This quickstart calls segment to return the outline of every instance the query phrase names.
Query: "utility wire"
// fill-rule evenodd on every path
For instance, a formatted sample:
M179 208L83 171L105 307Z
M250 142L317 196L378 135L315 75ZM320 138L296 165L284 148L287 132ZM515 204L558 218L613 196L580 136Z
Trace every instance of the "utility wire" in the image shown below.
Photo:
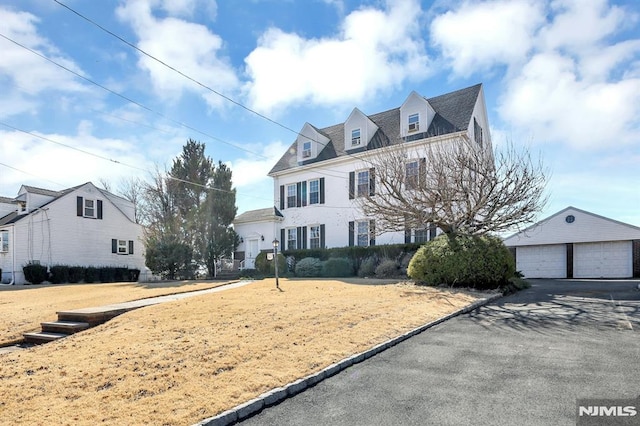
M50 182L61 187L64 187L65 185L59 183L43 177L25 171L11 166L4 163L0 162L0 166L3 166L7 168L39 179L42 180Z

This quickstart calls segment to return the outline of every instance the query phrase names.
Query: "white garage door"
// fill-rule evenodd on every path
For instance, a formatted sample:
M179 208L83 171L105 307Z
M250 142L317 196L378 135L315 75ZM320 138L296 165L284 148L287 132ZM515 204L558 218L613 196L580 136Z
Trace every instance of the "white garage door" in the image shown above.
M566 245L562 244L556 245L523 246L517 247L516 256L516 269L520 271L528 278L566 278Z
M623 241L621 242L605 242L574 244L574 278L624 278L633 276L632 261L632 241Z

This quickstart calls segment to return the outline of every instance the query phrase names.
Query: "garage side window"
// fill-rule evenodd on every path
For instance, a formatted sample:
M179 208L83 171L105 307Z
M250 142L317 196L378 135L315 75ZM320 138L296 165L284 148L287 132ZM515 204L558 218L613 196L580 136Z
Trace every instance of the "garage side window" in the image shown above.
M0 252L5 252L5 253L9 251L9 233L7 230L4 230L0 231Z

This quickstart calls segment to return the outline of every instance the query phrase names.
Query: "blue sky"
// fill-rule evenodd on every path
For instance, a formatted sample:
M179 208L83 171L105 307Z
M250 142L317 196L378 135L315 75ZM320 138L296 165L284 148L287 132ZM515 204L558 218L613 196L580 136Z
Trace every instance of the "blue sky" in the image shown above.
M569 205L640 226L640 8L635 1L577 0L416 1L412 0L367 1L312 0L302 1L251 0L243 1L181 0L92 1L60 0L63 4L197 81L199 85L144 55L52 0L0 0L0 195L14 197L22 183L57 190L87 182L109 181L114 189L127 177L145 177L156 167L167 168L189 137L205 143L208 156L229 164L233 170L239 212L273 205L273 187L267 173L306 122L321 128L344 121L355 106L368 115L399 106L413 89L427 98L483 82L494 146L510 140L540 154L552 174L548 186L550 202L540 219ZM221 97L215 91L277 122L269 121ZM74 72L61 69L38 54Z

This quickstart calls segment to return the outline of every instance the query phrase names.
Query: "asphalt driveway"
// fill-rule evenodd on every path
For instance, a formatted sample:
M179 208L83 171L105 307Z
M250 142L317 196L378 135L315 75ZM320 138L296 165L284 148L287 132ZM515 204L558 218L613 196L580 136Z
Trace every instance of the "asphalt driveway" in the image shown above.
M541 425L576 424L576 398L634 398L640 396L640 292L637 288L639 281L532 280L532 288L497 301L470 313L454 318L346 370L293 397L242 422L242 426L257 425Z

